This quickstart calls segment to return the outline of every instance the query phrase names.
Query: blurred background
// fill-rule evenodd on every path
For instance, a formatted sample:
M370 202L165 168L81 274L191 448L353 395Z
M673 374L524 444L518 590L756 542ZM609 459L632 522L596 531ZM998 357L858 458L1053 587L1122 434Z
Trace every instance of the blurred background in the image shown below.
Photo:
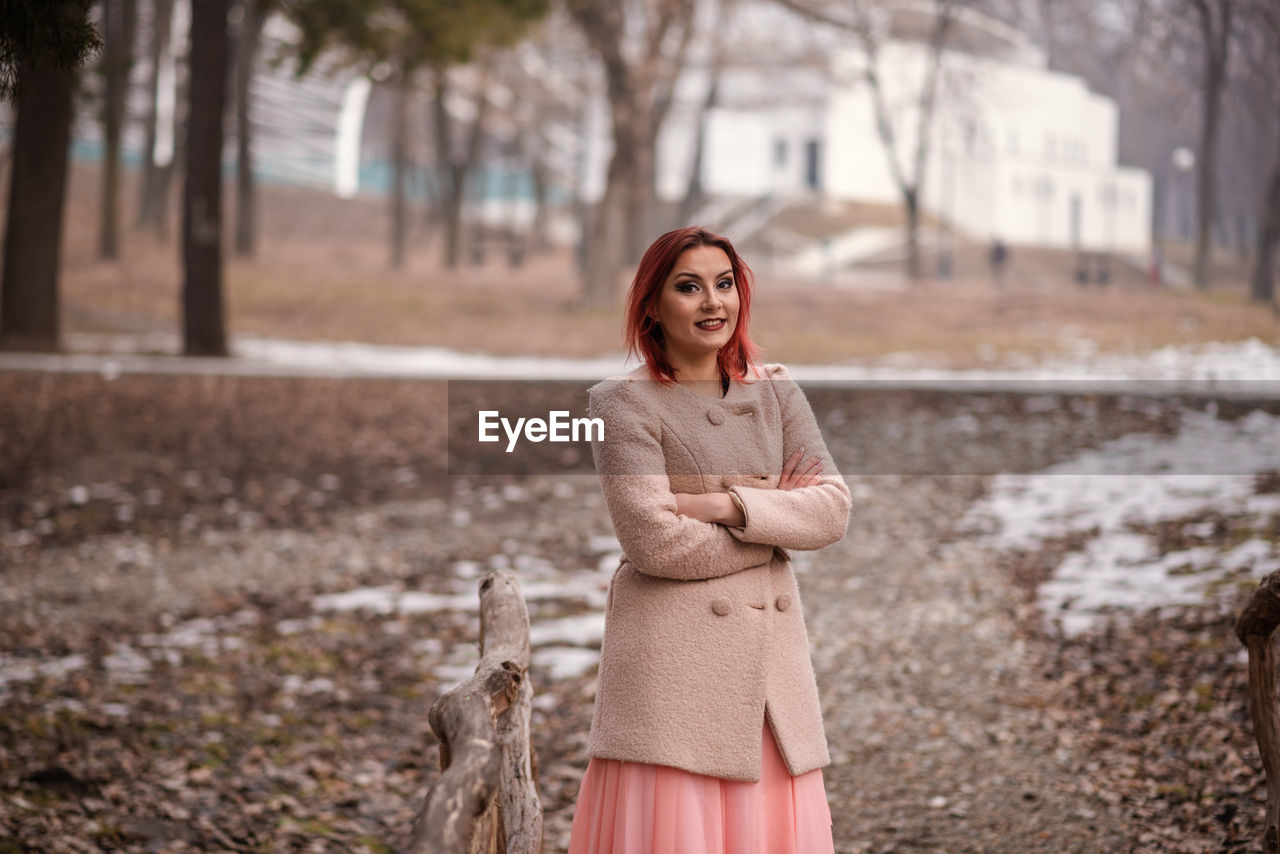
M5 0L0 19L0 851L402 851L440 756L425 711L476 667L477 584L491 568L517 574L532 618L533 733L547 852L564 850L586 752L608 586L621 554L585 448L500 468L469 447L476 406L584 407L583 387L623 368L621 301L642 250L666 228L700 223L729 235L756 273L751 336L801 381L855 502L845 541L795 559L834 762L825 772L838 852L1209 852L1257 850L1266 784L1246 710L1246 674L1234 619L1261 577L1280 568L1280 337L1274 288L1280 232L1280 16L1276 0Z
M222 354L241 336L436 346L471 352L581 357L618 354L617 304L639 253L658 232L687 223L710 225L736 241L760 277L759 339L776 360L834 363L888 356L959 368L1093 348L1111 352L1257 337L1272 345L1277 226L1277 13L1267 0L823 2L819 0L693 0L625 3L300 0L214 3L114 1L14 5L5 63L10 93L22 64L82 58L76 74L51 81L33 70L23 99L6 99L1 124L8 220L1 340L7 349L76 350L135 348ZM22 40L70 31L45 51ZM184 219L185 192L202 213ZM209 240L187 242L184 221Z

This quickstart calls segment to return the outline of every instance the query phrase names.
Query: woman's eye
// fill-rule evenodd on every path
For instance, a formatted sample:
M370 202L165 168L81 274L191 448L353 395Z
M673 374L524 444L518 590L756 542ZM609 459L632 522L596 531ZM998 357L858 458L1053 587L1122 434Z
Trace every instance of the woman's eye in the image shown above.
M697 284L690 282L684 282L676 284L676 290L681 293L692 293L700 288Z
M725 290L731 289L734 285L733 279L726 278L719 281L717 285L720 289Z

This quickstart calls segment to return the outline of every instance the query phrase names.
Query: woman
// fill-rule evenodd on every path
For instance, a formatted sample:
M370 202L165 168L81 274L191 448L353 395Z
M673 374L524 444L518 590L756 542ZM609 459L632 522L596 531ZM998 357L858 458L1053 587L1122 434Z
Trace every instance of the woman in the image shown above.
M627 344L645 360L636 370L590 389L590 414L604 420L604 438L593 444L595 463L623 556L611 583L586 771L575 811L569 854L821 854L833 851L831 821L820 770L829 760L796 581L786 549L816 549L839 540L846 531L851 494L834 467L803 394L780 365L757 366L747 330L751 292L750 272L727 239L702 229L685 228L663 235L646 251L630 289L626 321Z

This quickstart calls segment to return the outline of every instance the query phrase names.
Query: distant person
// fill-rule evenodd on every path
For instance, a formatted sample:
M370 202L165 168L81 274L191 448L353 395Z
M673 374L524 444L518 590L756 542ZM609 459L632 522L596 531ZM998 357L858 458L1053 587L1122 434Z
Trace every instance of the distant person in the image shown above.
M1009 255L1009 250L1001 239L998 237L993 240L989 251L989 255L992 277L999 288L1003 289L1005 270Z
M1162 285L1163 271L1163 254L1160 246L1156 246L1152 251L1149 274L1150 283L1157 286Z
M750 271L726 238L692 226L661 235L643 255L629 293L625 329L631 352L645 358L640 367L590 388L589 412L604 420L604 436L592 442L597 473L623 556L611 580L588 753L591 757L578 792L568 852L576 854L834 854L832 823L821 771L830 761L803 613L788 549L815 550L845 536L852 496L835 467L804 394L781 364L758 364L747 329L751 292Z

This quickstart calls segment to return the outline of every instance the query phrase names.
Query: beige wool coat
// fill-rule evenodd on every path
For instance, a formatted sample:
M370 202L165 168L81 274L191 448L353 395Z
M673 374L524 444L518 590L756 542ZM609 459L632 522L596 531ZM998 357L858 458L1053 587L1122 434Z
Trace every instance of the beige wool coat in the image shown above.
M604 420L604 438L593 443L595 465L623 556L611 582L589 747L591 756L669 766L730 780L758 781L761 767L761 727L766 717L789 771L795 776L830 763L798 589L787 549L814 550L842 539L847 528L851 495L824 444L809 404L782 365L765 365L762 377L731 383L726 396L717 400L680 385L652 381L643 364L627 375L608 379L589 390L589 413ZM745 512L745 526L733 528L676 515L675 493L719 492L735 494ZM822 459L821 483L795 490L777 490L783 462L800 447Z

